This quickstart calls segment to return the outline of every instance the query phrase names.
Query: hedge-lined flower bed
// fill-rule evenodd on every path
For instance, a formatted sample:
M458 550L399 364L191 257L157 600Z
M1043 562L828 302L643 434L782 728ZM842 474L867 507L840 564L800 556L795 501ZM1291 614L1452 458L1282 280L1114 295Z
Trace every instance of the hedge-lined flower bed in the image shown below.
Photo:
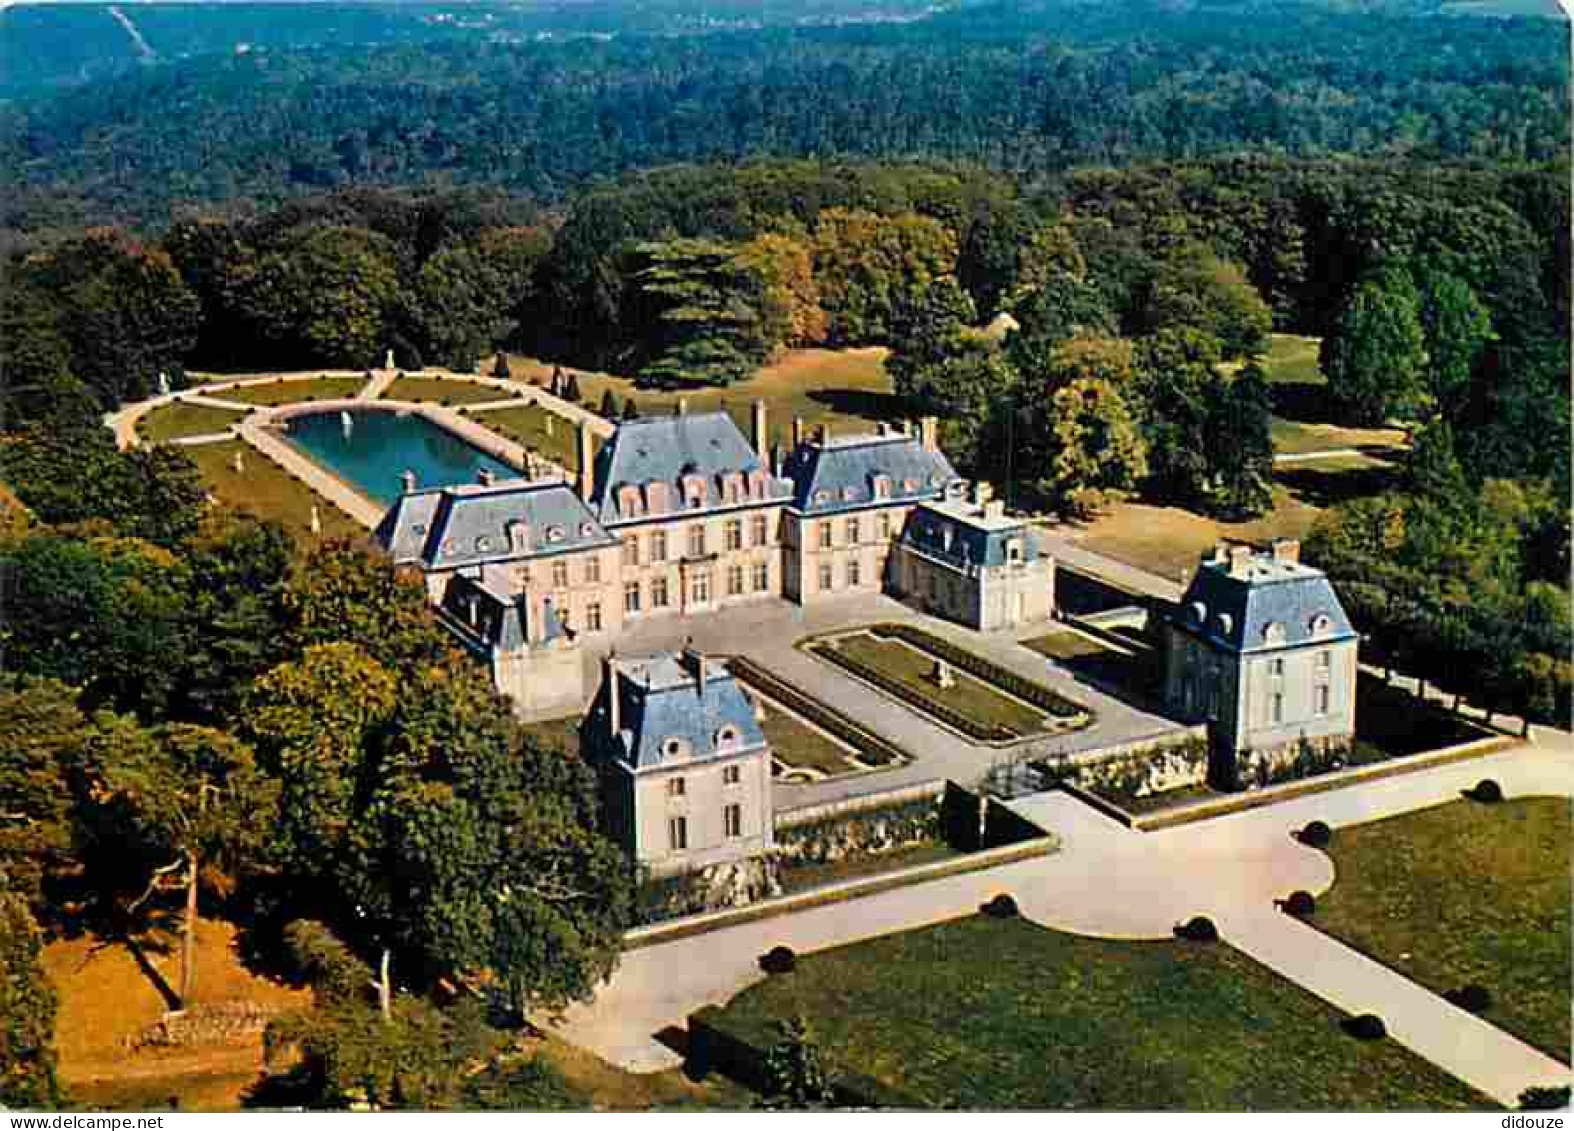
M879 637L898 639L929 653L963 671L1061 719L1068 719L1089 714L1085 708L1044 686L1026 678L1007 668L914 626L902 624L881 624L870 627L869 631Z
M977 741L990 742L1010 741L1022 736L1016 732L1000 725L986 726L942 703L935 696L927 695L871 665L846 654L832 646L820 644L811 646L814 653L967 736Z
M861 727L845 716L794 688L744 657L733 657L727 664L736 677L845 742L855 750L860 761L867 765L879 767L899 764L911 760L900 748Z

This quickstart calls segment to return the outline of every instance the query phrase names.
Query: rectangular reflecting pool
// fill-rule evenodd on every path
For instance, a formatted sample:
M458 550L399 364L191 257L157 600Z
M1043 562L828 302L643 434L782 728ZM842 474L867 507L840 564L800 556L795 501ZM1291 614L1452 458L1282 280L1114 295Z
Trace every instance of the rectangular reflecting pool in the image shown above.
M491 470L499 479L518 478L521 472L477 449L459 437L419 415L382 411L333 411L293 417L285 424L285 437L320 464L380 505L391 505L402 491L401 476L406 469L414 472L418 487L444 486L476 482L479 470Z

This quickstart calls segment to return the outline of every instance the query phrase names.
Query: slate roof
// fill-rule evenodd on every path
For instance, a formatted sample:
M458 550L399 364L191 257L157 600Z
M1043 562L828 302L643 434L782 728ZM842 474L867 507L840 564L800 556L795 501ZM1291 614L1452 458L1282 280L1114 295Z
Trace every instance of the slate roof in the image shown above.
M757 721L754 706L723 661L709 658L703 694L690 667L676 654L664 653L638 659L619 658L616 662L621 675L615 682L620 699L620 733L613 737L612 755L636 772L733 756L763 747L767 741ZM608 687L604 682L592 711L593 725L604 737L609 726ZM732 727L737 737L727 749L718 749L716 739L723 727ZM680 740L686 752L675 755L666 748L671 739Z
M901 536L902 542L929 556L961 568L972 566L996 567L1007 563L1006 544L1010 539L1020 539L1023 546L1021 560L1025 563L1034 562L1041 556L1037 542L1025 524L1018 520L986 518L979 507L963 501L921 504L909 514Z
M1246 653L1353 639L1356 635L1332 585L1321 571L1299 563L1279 562L1264 554L1252 556L1243 576L1233 576L1227 563L1204 562L1199 568L1170 620L1188 633L1232 651ZM1282 628L1282 637L1269 635L1270 625ZM1327 618L1320 632L1313 627L1319 617Z
M425 569L469 567L491 562L526 560L617 544L570 487L560 482L508 480L489 485L464 485L424 489L403 494L386 513L375 534L397 564L418 563ZM528 550L511 550L506 524L516 520L525 522L531 531Z
M927 451L917 437L896 434L852 436L834 440L829 444L807 443L797 447L788 455L783 472L793 481L793 508L805 514L829 514L863 508L873 504L902 503L941 498L948 487L961 480L947 458L940 451ZM880 474L890 477L890 498L876 501L873 478Z
M725 411L714 412L643 418L623 422L598 453L594 465L594 487L591 507L602 522L609 526L621 521L617 507L617 489L627 484L641 486L657 480L667 484L673 500L682 500L681 476L698 473L709 480L711 504L689 511L677 502L674 514L697 513L726 508L716 502L720 496L719 475L739 471L745 476L766 466ZM771 477L772 497L787 498L788 487ZM641 521L661 516L647 515Z
M530 639L529 608L527 595L504 593L490 587L483 580L455 573L444 589L440 607L446 618L473 645L487 650L510 651L527 647ZM543 641L551 641L565 634L566 629L549 595L543 598Z

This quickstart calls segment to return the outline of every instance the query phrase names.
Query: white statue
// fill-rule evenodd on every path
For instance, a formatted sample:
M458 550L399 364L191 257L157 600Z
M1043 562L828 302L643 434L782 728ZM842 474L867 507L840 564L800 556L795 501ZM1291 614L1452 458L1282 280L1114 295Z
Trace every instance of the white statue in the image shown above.
M394 351L390 348L386 352L384 369L391 370L395 369L395 362Z
M350 439L353 431L353 418L347 410L341 410L340 415L342 435L345 440Z
M238 474L244 474L245 469L244 462L244 449L237 449L234 454L233 463L234 471Z
M170 383L167 373L163 371L159 371L157 381L160 396L168 396L171 391Z
M314 503L310 509L310 528L313 535L320 535L322 532L322 526L318 506Z

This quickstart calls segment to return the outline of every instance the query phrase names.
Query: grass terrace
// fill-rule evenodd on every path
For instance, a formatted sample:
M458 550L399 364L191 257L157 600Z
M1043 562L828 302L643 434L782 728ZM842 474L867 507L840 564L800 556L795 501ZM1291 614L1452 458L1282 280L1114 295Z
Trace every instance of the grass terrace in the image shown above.
M954 686L942 690L934 680L935 658L901 641L876 637L868 633L856 633L810 644L812 653L859 675L867 674L891 683L889 688L912 706L957 729L968 729L958 723L970 724L980 732L999 732L1000 737L1019 737L1043 732L1047 714L953 667Z
M454 406L493 402L510 399L511 391L471 381L438 377L402 376L395 379L383 393L381 399L394 401L433 402Z
M1329 849L1338 879L1318 903L1313 924L1440 994L1474 982L1488 989L1492 1003L1483 1017L1567 1064L1570 1058L1570 808L1567 799L1531 798L1492 804L1461 801L1358 826L1337 829Z
M363 537L368 532L357 522L262 454L240 440L189 447L187 453L197 465L210 490L222 505L280 523L296 539L311 539L310 512L314 503L318 508L323 534L332 537ZM243 452L244 473L235 472L234 461L236 451Z
M176 401L155 409L143 416L137 423L137 434L141 440L153 443L165 442L181 437L222 433L243 419L244 413L205 405L184 403Z
M1061 630L1045 636L1023 641L1024 646L1055 661L1074 674L1093 682L1108 685L1136 696L1153 696L1159 692L1158 658L1146 643L1133 641L1130 652L1113 647L1090 636L1070 630Z
M751 404L758 398L768 403L772 433L785 443L795 416L802 417L808 431L828 423L838 433L876 432L880 420L897 420L902 414L885 369L886 348L874 347L848 350L806 349L786 351L777 361L756 371L749 379L725 388L704 387L668 392L637 389L629 378L576 371L585 407L597 409L605 392L611 390L621 404L632 396L641 415L671 414L680 398L685 400L691 413L726 409L746 436L751 435ZM553 368L528 359L510 358L514 376L546 382Z
M772 702L766 706L766 714L761 725L774 759L790 771L796 769L812 770L828 778L858 771L858 767L847 761L853 752Z
M522 403L518 406L472 414L470 419L501 436L533 450L573 472L579 472L577 425L537 404L527 405ZM593 450L598 452L604 441L595 435L592 440ZM548 435L546 422L551 419L553 431Z
M1362 1043L1342 1032L1340 1012L1224 944L1109 941L1049 931L1024 920L978 916L800 957L794 973L767 979L736 996L713 1020L720 1028L763 1050L775 1042L777 1022L800 1013L811 1023L831 1071L864 1074L932 1108L1190 1110L1451 1110L1488 1108L1492 1102L1392 1041Z
M320 377L313 379L277 379L273 381L212 391L209 395L222 399L260 406L276 406L305 401L354 398L367 383L363 377Z

